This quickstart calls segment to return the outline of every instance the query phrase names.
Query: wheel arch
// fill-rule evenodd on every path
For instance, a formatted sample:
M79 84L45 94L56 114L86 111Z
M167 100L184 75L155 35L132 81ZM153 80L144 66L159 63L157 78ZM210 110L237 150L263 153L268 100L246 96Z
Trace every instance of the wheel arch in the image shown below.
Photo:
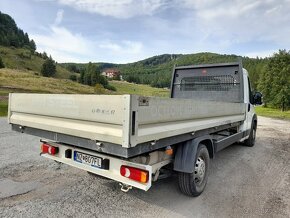
M206 136L199 137L192 140L187 141L178 146L177 149L175 156L174 163L174 170L176 171L188 173L192 173L194 170L194 164L190 164L190 163L194 163L197 150L199 144L203 144L207 147L209 154L210 158L213 158L214 154L214 148L212 139L210 135L204 135Z
M254 114L252 120L252 124L253 122L256 128L257 128L258 121L257 116L258 115Z

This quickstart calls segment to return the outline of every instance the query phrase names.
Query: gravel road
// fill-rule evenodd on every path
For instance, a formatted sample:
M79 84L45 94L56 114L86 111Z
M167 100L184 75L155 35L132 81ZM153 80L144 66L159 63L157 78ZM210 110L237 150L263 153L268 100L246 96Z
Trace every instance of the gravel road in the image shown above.
M0 118L0 217L256 217L260 216L267 217L290 217L290 122L261 117L259 119L256 145L252 148L244 147L240 145L233 145L218 153L211 163L211 171L206 189L200 197L196 198L187 197L181 194L178 189L176 176L156 182L148 192L134 189L127 193L121 192L117 182L89 176L86 172L48 160L39 156L39 138L14 132L11 131L6 119Z

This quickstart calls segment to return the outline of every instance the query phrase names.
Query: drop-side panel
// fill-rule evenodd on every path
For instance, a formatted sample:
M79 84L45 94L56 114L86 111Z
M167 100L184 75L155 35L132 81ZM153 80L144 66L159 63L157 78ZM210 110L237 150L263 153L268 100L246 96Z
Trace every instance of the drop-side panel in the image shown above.
M207 101L188 99L183 99L161 98L152 97L148 98L139 96L132 96L132 105L138 105L137 109L132 106L132 111L136 110L135 126L134 131L135 135L131 139L131 146L133 147L141 143L158 140L160 139L193 132L236 122L243 121L245 118L246 105L242 103L219 102L213 101Z
M13 112L10 118L10 123L16 124L24 127L30 127L38 129L45 130L58 133L66 134L83 138L85 138L97 141L101 141L110 142L116 144L123 144L123 135L122 130L123 130L121 125L107 124L103 123L91 122L79 120L68 119L55 117L51 117L39 115L27 114L23 113Z
M82 95L60 94L34 94L18 93L14 93L10 95L10 109L12 113L15 112L54 117L67 118L67 119L82 120L94 122L106 123L122 125L124 117L124 108L123 106L124 96L118 95L113 95L109 96L105 95Z
M77 95L55 94L34 94L15 93L10 94L9 103L9 123L20 125L24 127L30 127L53 132L65 134L98 141L108 142L121 145L124 147L129 147L129 125L126 123L129 123L130 99L130 95L116 95L112 96L100 95Z
M169 122L141 125L139 125L138 130L137 144L149 141L153 141L174 136L177 135L181 135L186 133L190 133L194 134L194 132L201 130L208 129L214 127L241 121L244 120L244 115L236 115L232 116L216 117L204 119L195 119L184 121Z
M149 98L146 106L139 105L138 110L138 125L177 121L207 118L215 117L219 117L233 115L240 115L245 113L244 103L233 103L225 102L209 101L185 99L159 98Z

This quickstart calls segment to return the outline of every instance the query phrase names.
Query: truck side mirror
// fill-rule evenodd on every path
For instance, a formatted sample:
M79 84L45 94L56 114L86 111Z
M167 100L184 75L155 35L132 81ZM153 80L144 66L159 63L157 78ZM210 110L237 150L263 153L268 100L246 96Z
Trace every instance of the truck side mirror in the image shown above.
M259 92L254 92L253 96L254 104L257 105L262 105L263 101L262 103L262 94Z

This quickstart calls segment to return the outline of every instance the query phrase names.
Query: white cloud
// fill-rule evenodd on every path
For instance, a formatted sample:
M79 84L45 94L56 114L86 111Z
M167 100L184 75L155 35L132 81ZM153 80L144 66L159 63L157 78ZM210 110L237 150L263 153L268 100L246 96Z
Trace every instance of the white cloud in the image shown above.
M90 46L91 42L86 39L80 34L75 34L71 32L67 29L63 27L53 25L48 28L48 33L44 34L36 34L31 36L36 42L39 51L45 51L49 54L51 54L53 58L60 62L69 61L76 61L76 58L68 59L65 57L70 57L77 56L81 59L82 56L87 56L92 55L90 50Z
M57 13L56 18L54 24L44 28L42 28L46 30L45 33L39 34L31 34L31 38L35 40L38 50L42 52L44 51L53 57L56 61L61 62L77 62L100 61L125 63L131 60L138 60L144 57L142 49L144 45L140 42L127 40L116 41L108 40L94 40L86 38L82 34L78 33L74 33L68 29L60 25L63 17L64 11L60 9Z
M142 50L143 46L143 44L139 42L135 42L126 40L124 41L122 41L119 43L114 42L110 41L106 41L99 44L99 47L105 49L109 50L109 52L118 53L123 53L135 55L133 54L140 54Z
M60 10L58 10L55 20L54 24L57 25L59 25L62 21L64 13L64 10L62 9Z
M192 25L200 31L198 32L204 32L206 36L203 40L204 42L209 44L214 41L217 44L222 44L224 49L230 48L231 46L246 43L252 43L257 42L266 44L271 43L272 45L289 47L290 43L290 24L290 2L286 0L242 0L244 1L236 0L229 1L213 0L205 1L199 0L195 1L187 0L182 0L183 4L181 4L184 9L192 10L195 17L196 23Z
M116 32L115 28L97 27L99 35L89 34L91 38L82 34L76 29L71 30L62 26L62 21L64 14L63 10L58 11L54 24L50 26L47 34L39 34L32 36L36 41L38 48L46 51L59 61L91 61L130 62L165 52L170 53L189 53L201 51L209 51L223 53L234 53L254 57L259 56L264 57L269 55L277 48L284 48L289 49L290 41L290 0L284 0L183 0L56 0L61 6L65 5L80 11L118 18L110 21L114 25L119 24L122 31ZM137 28L134 23L127 19L145 15L144 19L140 20L140 24ZM107 17L98 17L98 21L106 24ZM124 33L128 30L133 33L131 37ZM161 11L165 13L157 13Z
M93 61L100 62L98 61L112 62L125 63L129 62L133 60L136 61L144 57L142 50L143 46L141 42L137 42L125 40L120 42L113 42L108 40L104 41L93 41L83 37L81 34L75 34L71 32L67 29L63 27L55 26L49 26L49 34L38 34L32 35L36 42L38 47L38 50L42 52L44 51L51 55L56 60L59 62L84 62Z
M135 16L144 15L151 15L159 9L166 4L167 0L137 0L139 1L133 0L94 0L56 0L61 4L65 5L70 6L78 10L93 13L99 14L105 16L111 16L117 18L130 18Z
M278 51L276 50L266 50L268 51L253 52L247 53L243 55L253 58L259 57L261 58L270 57L276 52Z

